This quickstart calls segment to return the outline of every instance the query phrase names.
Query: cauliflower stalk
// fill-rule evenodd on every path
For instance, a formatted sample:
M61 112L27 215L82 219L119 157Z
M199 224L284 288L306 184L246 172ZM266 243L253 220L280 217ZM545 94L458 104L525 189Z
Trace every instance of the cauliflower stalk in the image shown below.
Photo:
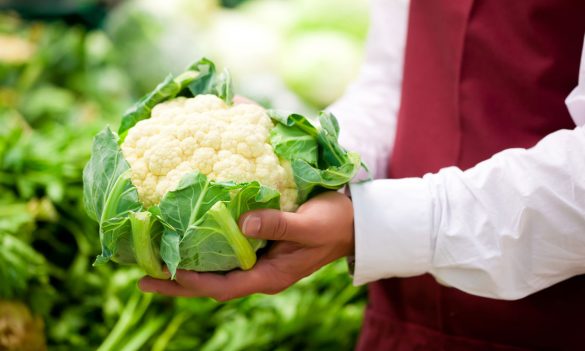
M106 128L95 137L90 161L84 170L84 201L88 215L99 223L102 252L96 260L96 265L111 260L121 264L137 264L155 278L170 278L161 268L164 263L173 278L177 268L199 271L222 271L252 268L256 261L256 251L266 245L265 241L246 238L239 230L237 221L241 214L254 209L269 208L293 211L310 197L323 191L339 189L353 178L361 165L359 155L345 150L338 145L339 126L334 116L323 112L319 117L319 125L315 126L306 117L296 114L281 114L253 104L232 104L231 84L228 72L218 73L210 60L202 59L176 78L170 75L123 116L118 134Z

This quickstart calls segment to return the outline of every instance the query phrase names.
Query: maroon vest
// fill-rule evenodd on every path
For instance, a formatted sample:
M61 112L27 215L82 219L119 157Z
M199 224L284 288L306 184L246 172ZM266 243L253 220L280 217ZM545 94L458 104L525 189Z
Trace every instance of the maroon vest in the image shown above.
M418 176L453 165L466 169L502 150L513 147L530 147L546 135L559 129L574 127L563 100L577 84L580 51L585 33L585 0L411 0L401 107L394 151L388 173L391 178ZM585 350L585 276L575 277L518 301L501 301L473 296L452 288L441 286L429 275L411 278L383 280L369 285L370 300L357 349L365 351L386 350L566 350Z

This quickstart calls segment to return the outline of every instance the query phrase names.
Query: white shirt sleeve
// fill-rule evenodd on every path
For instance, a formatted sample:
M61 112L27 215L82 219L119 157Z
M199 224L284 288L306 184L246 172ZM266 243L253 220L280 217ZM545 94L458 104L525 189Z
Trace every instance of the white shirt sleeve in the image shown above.
M392 180L381 180L351 185L351 191L354 205L356 237L354 283L358 285L383 278L413 276L431 272L439 282L479 296L504 299L518 299L573 276L585 273L585 125L583 78L585 68L582 64L580 85L566 101L577 127L572 130L561 130L549 135L531 149L508 149L464 172L454 167L445 168L436 174L428 174L423 177Z
M350 150L359 152L363 160L368 166L375 179L385 176L386 167L394 140L397 113L399 105L402 77L407 25L408 0L371 0L371 27L366 46L365 57L360 73L356 80L339 100L327 109L338 118L341 127L340 138L340 143ZM357 178L364 178L365 172Z
M464 172L454 167L446 168L435 174L428 174L421 178L410 178L394 180L380 180L352 185L351 190L354 204L356 237L354 283L361 284L383 278L413 276L429 272L441 282L475 295L505 299L518 299L573 276L585 273L585 126L571 130L565 130L552 133L532 149L511 149L502 152Z

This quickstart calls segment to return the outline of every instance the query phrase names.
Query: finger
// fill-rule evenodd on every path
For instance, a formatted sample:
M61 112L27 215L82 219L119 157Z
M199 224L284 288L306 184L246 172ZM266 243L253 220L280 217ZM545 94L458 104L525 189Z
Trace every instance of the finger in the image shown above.
M192 296L204 296L213 298L219 301L226 301L256 293L260 293L273 294L283 290L294 283L295 279L283 273L276 271L270 263L259 261L255 268L249 271L234 271L224 275L220 275L212 273L198 273L181 270L177 271L176 278L177 283L190 292Z
M249 212L240 217L239 223L242 231L246 236L261 239L282 241L307 242L306 236L309 231L311 223L310 218L306 218L299 214L295 213L278 211L279 210L266 209L268 210L257 210Z
M139 281L138 285L140 290L144 292L153 293L157 293L163 295L177 297L194 297L193 293L186 288L174 281L157 279L150 277L144 277Z

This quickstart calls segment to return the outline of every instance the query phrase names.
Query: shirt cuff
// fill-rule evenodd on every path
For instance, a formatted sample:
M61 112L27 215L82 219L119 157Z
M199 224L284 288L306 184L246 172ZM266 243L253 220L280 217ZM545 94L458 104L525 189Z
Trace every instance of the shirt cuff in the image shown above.
M387 179L354 184L350 186L354 209L355 247L355 266L353 282L355 286L384 278L413 276L422 274L430 270L432 253L432 198L426 182L420 178L406 178L393 180Z

